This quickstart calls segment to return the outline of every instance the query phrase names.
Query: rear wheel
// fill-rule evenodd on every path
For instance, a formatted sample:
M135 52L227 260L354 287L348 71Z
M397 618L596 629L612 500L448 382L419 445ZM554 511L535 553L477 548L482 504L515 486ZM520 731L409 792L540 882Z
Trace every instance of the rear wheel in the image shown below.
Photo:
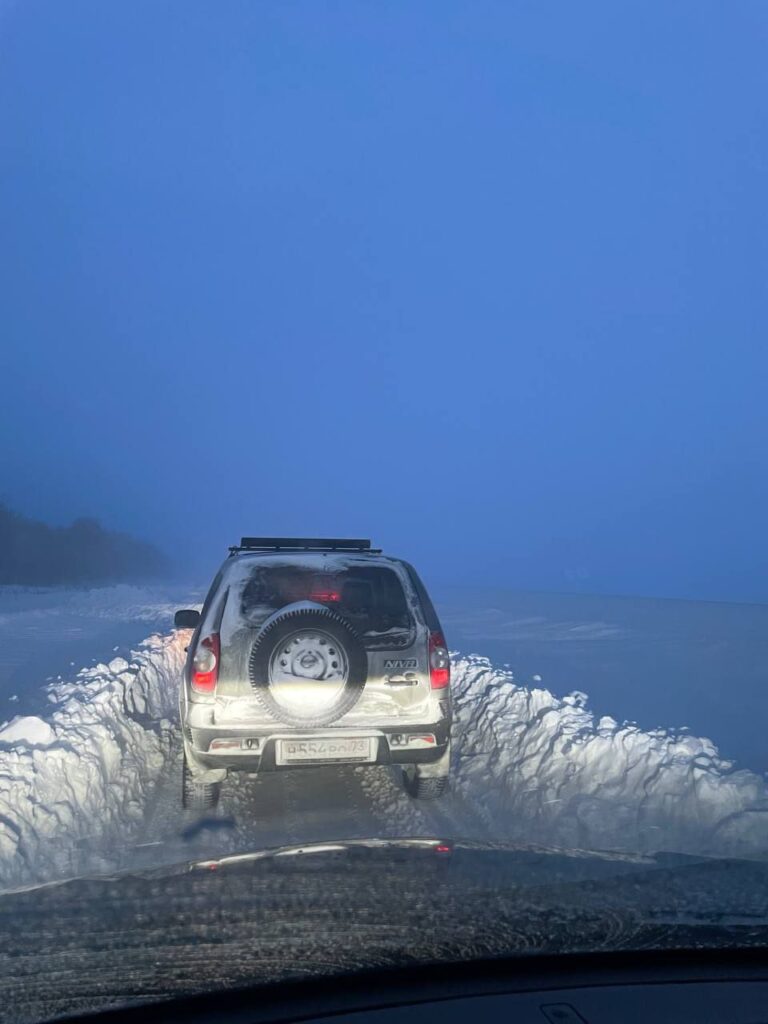
M204 782L196 779L185 752L183 756L182 779L182 806L186 809L201 812L213 810L218 805L221 787L221 782Z
M410 796L416 799L430 800L440 798L448 788L448 776L433 778L424 778L416 773L410 774L406 771L404 775L404 783L406 791Z
M445 752L437 762L430 764L420 764L403 766L403 784L406 791L414 799L431 800L441 797L448 790L450 762L450 742Z

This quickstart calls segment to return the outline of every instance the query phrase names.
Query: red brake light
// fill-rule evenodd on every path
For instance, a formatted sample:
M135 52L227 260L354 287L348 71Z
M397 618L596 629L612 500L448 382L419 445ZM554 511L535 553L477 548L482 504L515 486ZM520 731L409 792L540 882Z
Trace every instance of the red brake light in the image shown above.
M429 643L430 684L432 689L441 689L447 687L450 681L450 660L444 636L438 632L430 633Z
M215 690L217 682L220 652L220 642L218 634L213 634L200 640L196 650L192 665L191 685L194 690L203 693L211 693Z
M338 603L340 600L340 595L337 591L316 591L309 594L309 600L321 603Z

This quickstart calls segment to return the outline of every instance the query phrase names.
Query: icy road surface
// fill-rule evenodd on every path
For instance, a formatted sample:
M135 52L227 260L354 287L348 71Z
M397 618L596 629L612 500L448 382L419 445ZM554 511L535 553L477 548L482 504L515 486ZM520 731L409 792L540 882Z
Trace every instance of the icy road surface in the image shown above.
M150 636L130 658L118 657L47 685L45 711L13 717L0 731L0 887L5 889L88 872L147 866L264 847L352 837L421 835L486 840L503 839L557 846L651 852L661 850L763 858L768 852L768 788L764 777L722 759L712 741L661 729L648 731L591 713L580 693L558 698L543 687L525 687L481 657L457 657L454 662L455 731L452 793L435 804L412 802L399 787L395 772L387 768L321 769L228 780L217 815L200 821L179 805L180 749L176 717L176 694L188 632L172 632Z

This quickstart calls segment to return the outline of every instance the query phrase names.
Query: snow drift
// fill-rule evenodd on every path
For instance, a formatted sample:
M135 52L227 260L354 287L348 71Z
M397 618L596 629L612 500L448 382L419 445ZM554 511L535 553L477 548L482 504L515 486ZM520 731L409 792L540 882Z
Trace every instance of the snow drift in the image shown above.
M183 643L177 634L147 638L130 663L121 658L80 671L74 682L57 682L47 687L48 699L57 706L45 720L38 717L15 718L0 731L0 884L7 885L70 874L87 867L98 867L104 846L132 839L140 829L157 780L168 760L174 742L178 680L184 659Z
M547 690L517 686L511 673L495 669L485 657L459 657L454 663L455 728L453 737L456 772L454 785L490 825L503 828L505 837L571 847L649 852L662 850L720 855L768 856L768 787L764 778L751 771L734 769L733 763L722 758L711 740L663 730L644 731L629 722L621 725L608 716L598 719L586 708L586 695L577 692L560 699Z
M768 788L764 779L721 758L712 741L660 730L648 731L604 717L596 720L581 693L559 698L545 689L517 686L511 673L494 668L485 657L456 657L453 676L455 707L453 788L444 803L413 805L382 772L354 771L360 781L355 794L348 779L340 785L348 800L369 801L385 808L385 830L394 834L454 831L455 838L510 840L568 847L650 852L664 850L721 855L768 855ZM132 845L159 838L151 834L154 803L164 788L163 828L185 828L176 790L179 752L176 697L187 633L146 639L130 662L121 658L81 671L73 681L52 683L46 692L53 709L43 717L18 717L0 728L0 887L5 888L125 864ZM316 818L308 812L303 841L312 841ZM238 814L249 815L248 804L240 802ZM326 827L334 827L333 806Z

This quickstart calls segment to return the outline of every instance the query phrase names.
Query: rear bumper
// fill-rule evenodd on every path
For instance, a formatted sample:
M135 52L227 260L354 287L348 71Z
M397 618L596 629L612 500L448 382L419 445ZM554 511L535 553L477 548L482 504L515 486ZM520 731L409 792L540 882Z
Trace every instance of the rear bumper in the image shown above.
M450 735L450 720L445 719L436 723L371 729L359 728L308 730L285 730L276 726L270 733L246 728L187 728L186 735L189 752L201 768L253 772L292 770L296 768L356 764L427 764L439 761L447 749ZM299 762L286 765L277 763L276 751L278 740L318 740L332 738L360 737L370 738L374 741L375 759L362 761L355 758ZM210 750L213 741L239 742L239 750ZM419 738L433 735L435 743L429 743Z

